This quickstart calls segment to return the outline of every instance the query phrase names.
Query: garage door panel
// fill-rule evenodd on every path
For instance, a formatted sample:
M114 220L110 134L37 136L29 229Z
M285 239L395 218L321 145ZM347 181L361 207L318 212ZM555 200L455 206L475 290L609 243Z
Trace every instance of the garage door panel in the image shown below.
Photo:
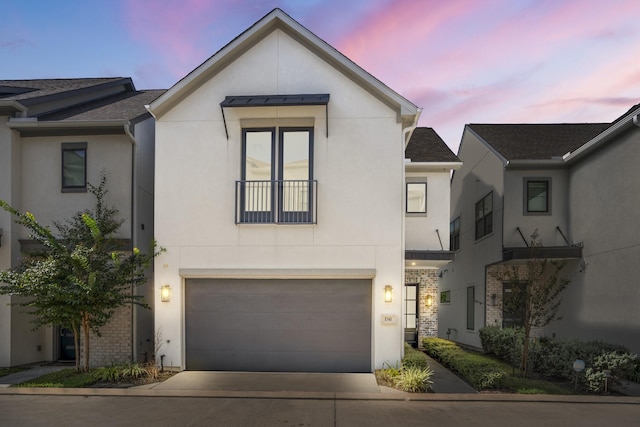
M220 370L336 372L371 372L371 282L366 280L251 280L187 279L186 284L186 305L185 312L187 369Z

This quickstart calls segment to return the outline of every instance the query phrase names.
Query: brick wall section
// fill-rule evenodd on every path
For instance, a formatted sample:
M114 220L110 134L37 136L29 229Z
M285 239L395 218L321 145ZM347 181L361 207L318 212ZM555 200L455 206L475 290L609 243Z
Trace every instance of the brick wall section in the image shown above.
M419 318L418 323L418 344L422 349L422 339L426 337L437 337L438 331L438 307L439 299L437 298L438 292L438 270L434 269L413 269L405 271L405 284L418 284L418 296L419 300L418 305ZM432 304L428 307L427 302L427 296L431 296Z
M502 326L503 292L503 281L498 278L503 276L507 269L512 270L514 266L497 265L487 268L486 287L486 326ZM526 278L527 268L526 264L515 266L518 270L518 276L522 278ZM544 336L544 328L532 328L531 333L532 338ZM495 295L495 304L492 296Z
M90 367L108 366L114 364L127 364L132 362L132 306L125 306L117 310L108 324L100 328L101 336L99 337L94 334L90 335ZM83 344L81 339L81 359L84 360Z

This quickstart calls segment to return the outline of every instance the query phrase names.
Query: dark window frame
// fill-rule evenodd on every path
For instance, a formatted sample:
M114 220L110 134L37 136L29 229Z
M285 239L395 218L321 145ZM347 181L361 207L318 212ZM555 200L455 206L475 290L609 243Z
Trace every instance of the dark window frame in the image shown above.
M527 286L527 281L519 281L515 282L503 282L502 297L502 327L524 327L524 322ZM516 305L520 306L522 310L516 311L506 311L507 306L514 306Z
M75 142L71 143L61 143L61 159L60 163L61 167L61 192L66 193L82 193L87 192L87 142ZM83 183L80 185L65 184L65 171L66 167L65 162L65 152L83 152Z
M314 170L313 166L314 160L314 126L274 126L270 127L252 127L242 128L241 171L241 178L243 182L247 182L247 134L254 132L271 132L271 172L270 181L264 181L271 190L269 211L246 211L244 203L246 189L245 185L240 185L240 221L236 220L236 223L253 224L310 224L315 223L315 184L313 180ZM284 204L284 136L288 132L308 132L309 137L308 142L308 166L307 205L308 209L304 211L285 211Z
M427 204L428 186L426 180L422 180L418 181L407 181L405 184L405 213L412 216L423 216L427 214ZM409 185L424 185L424 210L418 211L409 211Z
M450 224L450 251L456 251L460 249L460 216L456 217Z
M440 294L440 302L443 303L451 303L451 291L449 290L445 291L442 291Z
M467 300L466 317L467 315L466 324L466 330L475 330L475 286L468 286L467 289Z
M493 191L490 191L475 204L475 239L478 240L486 236L491 234L493 231ZM487 199L491 198L491 203L490 210L486 212ZM478 217L479 207L481 208L482 214L480 217Z
M532 177L528 178L523 178L523 211L524 215L529 215L533 216L538 215L551 215L552 211L552 197L552 178L543 177ZM538 184L542 183L546 184L546 210L530 210L529 202L530 200L530 189L529 184L533 183Z

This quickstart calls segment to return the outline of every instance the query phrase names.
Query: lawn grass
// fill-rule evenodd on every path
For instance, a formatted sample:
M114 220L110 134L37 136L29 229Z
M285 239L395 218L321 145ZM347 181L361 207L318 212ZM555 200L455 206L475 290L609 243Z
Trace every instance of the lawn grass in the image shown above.
M25 367L12 367L8 368L0 368L0 377L6 376L15 373L23 371L27 369L29 369Z
M28 387L51 388L79 388L86 387L95 383L96 379L92 374L92 372L78 372L72 368L50 373L24 383L17 384L12 387Z

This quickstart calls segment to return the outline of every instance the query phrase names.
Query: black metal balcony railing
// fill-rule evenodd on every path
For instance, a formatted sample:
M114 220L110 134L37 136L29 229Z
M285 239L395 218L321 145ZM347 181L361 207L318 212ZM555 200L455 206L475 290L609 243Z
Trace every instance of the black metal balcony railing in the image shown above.
M270 181L236 181L235 223L275 223L298 224L315 224L317 220L317 180L274 180Z

